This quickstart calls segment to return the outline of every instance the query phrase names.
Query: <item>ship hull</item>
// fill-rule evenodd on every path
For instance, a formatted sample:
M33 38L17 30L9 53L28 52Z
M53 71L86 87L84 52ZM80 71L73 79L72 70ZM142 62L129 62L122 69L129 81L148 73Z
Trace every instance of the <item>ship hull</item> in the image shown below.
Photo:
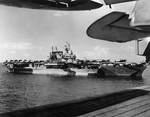
M8 72L12 73L21 74L32 74L33 73L33 69L29 68L11 68L13 69L9 68L8 67Z
M41 74L46 75L51 75L64 76L73 76L76 74L74 72L69 70L59 69L52 68L50 69L33 69L33 73L31 74L39 74L43 75Z
M75 72L75 76L97 76L98 69L92 69L82 68L84 69L80 68L82 69L75 68L71 68L71 71Z
M10 73L23 74L34 74L47 75L62 76L97 76L98 69L90 69L82 68L84 69L73 68L67 69L51 68L42 68L44 67L40 68L40 67L38 68L14 68L12 69L8 68L8 70Z
M8 68L8 72L18 74L32 74L47 75L62 76L74 76L75 74L73 71L61 69L57 69L53 68L49 69L45 68L12 68L14 69Z
M118 66L117 67L113 66L103 66L99 69L98 74L98 76L103 77L129 77L136 78L141 77L142 79L142 74L146 67L142 66L143 67L135 67L137 68L132 67Z

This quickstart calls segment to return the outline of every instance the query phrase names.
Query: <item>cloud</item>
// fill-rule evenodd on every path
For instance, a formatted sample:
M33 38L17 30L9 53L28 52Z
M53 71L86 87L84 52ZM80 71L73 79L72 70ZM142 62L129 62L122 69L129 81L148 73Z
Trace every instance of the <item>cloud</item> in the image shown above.
M99 58L97 59L103 58L107 58L109 54L110 53L109 48L105 47L95 46L94 48L88 51L85 51L85 55L88 55L86 56L92 59Z
M11 51L16 50L28 50L33 48L32 44L27 42L17 42L19 43L15 42L7 42L9 43L5 43L1 44L0 49L4 50L2 49L13 50Z
M53 14L54 16L59 17L69 15L71 13L64 11L55 11Z

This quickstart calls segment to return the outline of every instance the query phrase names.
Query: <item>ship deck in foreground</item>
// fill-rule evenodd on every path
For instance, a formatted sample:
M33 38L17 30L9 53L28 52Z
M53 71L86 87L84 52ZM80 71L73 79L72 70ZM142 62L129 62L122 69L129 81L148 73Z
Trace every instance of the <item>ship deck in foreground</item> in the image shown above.
M95 96L91 97L87 97L83 99L74 100L70 101L52 104L49 104L36 107L23 109L10 112L2 113L1 112L0 117L149 117L150 115L150 86L146 87L141 87L129 89L104 95Z
M80 117L150 117L150 93L146 94L148 95L145 95L137 97L134 98L121 103L117 104L101 109L91 112L90 113L79 116ZM149 91L150 91L150 87L146 87L146 88L143 89Z

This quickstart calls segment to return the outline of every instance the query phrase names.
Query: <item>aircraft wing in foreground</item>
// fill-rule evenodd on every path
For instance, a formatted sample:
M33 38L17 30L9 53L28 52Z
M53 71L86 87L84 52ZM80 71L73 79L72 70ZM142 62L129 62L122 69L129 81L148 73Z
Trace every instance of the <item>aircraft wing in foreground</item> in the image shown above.
M37 9L52 10L64 10L68 11L79 10L89 10L98 8L102 7L102 4L89 0L73 0L75 1L69 0L0 0L0 4L3 5L18 7L23 8Z
M126 2L137 1L135 0L104 0L105 4L108 5L120 3Z
M106 41L117 42L121 42L119 43L135 40L139 40L137 39L143 38L149 36L150 36L150 31L137 27L134 27L130 26L130 19L128 19L129 15L125 13L121 12L112 12L101 18L92 24L90 26L87 30L87 35L95 39L106 40Z

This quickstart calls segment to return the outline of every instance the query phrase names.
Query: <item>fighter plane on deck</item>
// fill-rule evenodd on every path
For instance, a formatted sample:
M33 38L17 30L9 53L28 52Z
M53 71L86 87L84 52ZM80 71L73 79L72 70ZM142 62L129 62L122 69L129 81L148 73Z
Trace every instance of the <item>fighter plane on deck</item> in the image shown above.
M102 4L89 0L0 0L0 4L3 5L18 7L23 8L37 9L54 10L64 10L68 11L75 10L89 10L98 8L102 7Z

